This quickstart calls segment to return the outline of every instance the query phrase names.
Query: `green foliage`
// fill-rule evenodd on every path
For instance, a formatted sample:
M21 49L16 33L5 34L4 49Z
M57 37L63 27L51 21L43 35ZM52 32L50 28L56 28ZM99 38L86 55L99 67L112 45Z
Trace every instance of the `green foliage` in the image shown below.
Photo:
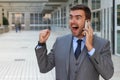
M9 25L8 19L7 18L3 16L3 25Z

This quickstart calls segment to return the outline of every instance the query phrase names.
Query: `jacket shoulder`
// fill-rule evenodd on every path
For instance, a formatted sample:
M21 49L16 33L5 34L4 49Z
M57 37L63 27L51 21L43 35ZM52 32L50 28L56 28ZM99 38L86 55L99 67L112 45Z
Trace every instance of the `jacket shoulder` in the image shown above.
M60 36L62 37L57 37L57 40L65 40L72 39L72 34L67 34L69 35Z
M110 41L106 39L99 37L95 35L94 38L93 44L94 46L95 47L99 49L107 45L108 43L110 46Z
M94 36L94 41L96 41L100 43L103 42L101 43L105 42L108 42L109 40L99 37L95 35Z

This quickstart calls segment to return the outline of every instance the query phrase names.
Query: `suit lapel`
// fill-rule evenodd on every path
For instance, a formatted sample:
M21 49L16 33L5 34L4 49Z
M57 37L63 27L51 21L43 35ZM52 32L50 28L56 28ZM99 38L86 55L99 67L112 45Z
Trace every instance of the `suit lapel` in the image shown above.
M73 39L72 35L73 34L69 35L68 36L65 40L65 44L66 48L65 51L66 55L65 53L66 58L65 56L66 60L65 58L66 63L66 67L67 75L69 75L69 67L70 55L72 47L72 37ZM82 63L85 59L87 57L88 51L86 47L85 45L79 57L79 62L80 60L79 65L81 66Z
M67 76L69 72L68 73L69 69L69 61L70 53L72 46L71 48L72 42L72 35L70 35L66 38L65 42L66 50L65 49L66 56L65 54L66 58L66 61L65 59L66 63L66 66Z
M87 56L88 52L86 47L85 45L80 55L78 61L79 59L79 64L81 67L82 62L84 61Z
M81 66L82 63L83 63L83 61L84 61L88 54L88 50L87 50L87 47L85 45L80 55L80 58L79 61L81 62L79 64ZM95 36L93 36L94 38L93 38L93 43L95 42ZM94 45L94 44L93 44Z

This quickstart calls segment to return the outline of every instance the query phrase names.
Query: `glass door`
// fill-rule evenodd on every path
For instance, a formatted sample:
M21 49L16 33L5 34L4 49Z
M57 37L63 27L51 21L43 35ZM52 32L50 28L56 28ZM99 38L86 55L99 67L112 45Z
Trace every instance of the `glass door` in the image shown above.
M25 24L24 17L24 13L12 13L12 18L11 16L12 20L12 26L13 24L15 28L15 24L19 23L20 25L21 23L21 27L23 30L25 26L24 22Z
M116 49L116 54L119 55L120 55L120 4L118 4L117 7L117 16L116 20L117 20L116 33L116 39L115 37L116 41L115 39L116 43L115 47Z
M94 33L99 36L101 37L101 26L102 28L101 23L101 11L99 10L95 10L97 11L93 11L92 14L92 20L91 24L94 30Z

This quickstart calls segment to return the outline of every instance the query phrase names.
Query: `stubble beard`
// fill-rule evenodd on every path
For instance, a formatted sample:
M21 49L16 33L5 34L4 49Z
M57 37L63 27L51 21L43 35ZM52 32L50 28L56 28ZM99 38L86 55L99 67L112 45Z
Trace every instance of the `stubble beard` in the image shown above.
M76 35L75 33L71 31L73 36L77 37L78 38L82 38L84 36L82 34L83 30L79 31Z

